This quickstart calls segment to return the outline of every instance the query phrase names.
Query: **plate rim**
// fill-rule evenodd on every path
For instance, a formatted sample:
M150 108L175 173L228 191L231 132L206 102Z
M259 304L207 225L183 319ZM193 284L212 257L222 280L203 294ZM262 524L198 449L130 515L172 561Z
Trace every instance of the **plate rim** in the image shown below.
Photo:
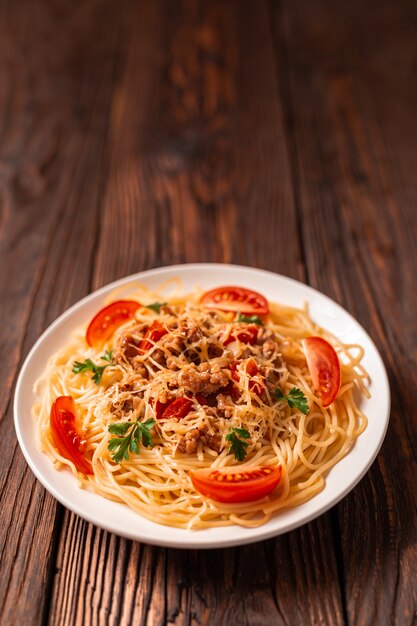
M263 268L225 263L207 263L176 264L158 267L131 274L106 284L83 297L64 311L46 328L35 342L25 358L18 375L13 400L14 426L18 442L26 462L37 479L48 492L61 504L90 523L106 531L128 539L156 546L183 549L202 549L225 548L254 543L284 534L302 526L319 517L341 501L349 492L353 490L368 471L378 455L385 438L390 419L391 407L391 395L388 375L381 355L373 340L361 323L348 311L336 301L317 289L296 279ZM65 320L90 300L123 285L142 278L166 273L228 268L233 271L242 271L273 276L324 299L360 327L373 349L382 378L382 385L385 392L384 405L385 409L384 426L380 433L372 454L355 478L347 487L339 491L317 510L315 509L305 515L302 519L287 523L283 529L268 528L268 524L253 528L244 528L251 533L244 537L219 539L203 536L204 530L189 531L185 529L175 529L184 531L184 541L172 540L168 537L170 527L155 523L158 527L164 526L168 535L165 539L152 538L146 530L138 526L138 533L133 533L116 528L114 523L103 522L71 501L50 483L37 466L25 444L25 438L22 432L19 416L19 400L23 390L24 380L32 359L43 342ZM315 501L313 497L309 502Z

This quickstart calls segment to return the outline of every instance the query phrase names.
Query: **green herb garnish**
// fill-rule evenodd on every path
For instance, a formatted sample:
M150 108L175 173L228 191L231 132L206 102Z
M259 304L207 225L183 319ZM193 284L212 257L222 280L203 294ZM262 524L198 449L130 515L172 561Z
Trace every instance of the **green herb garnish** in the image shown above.
M244 315L239 312L238 315L237 322L247 323L250 324L250 323L259 325L263 325L263 320L259 317L257 315L249 316Z
M230 445L228 451L229 453L233 452L235 459L239 461L243 461L247 453L246 448L248 447L248 443L245 441L243 441L239 438L247 439L251 436L248 430L244 428L231 428L229 433L226 436L226 441L228 441Z
M140 422L137 420L133 422L121 422L112 424L108 426L108 431L117 437L110 439L108 443L108 449L113 451L112 458L115 462L119 463L124 459L129 460L129 452L140 454L139 445L152 448L154 445L150 431L155 423L154 419L150 418L145 422Z
M153 303L145 306L148 308L152 310L158 314L160 314L160 310L162 306L166 306L167 304L167 302L161 302L163 303L157 302L155 302Z
M113 365L112 356L113 350L104 352L106 353L100 357L103 360L107 361L107 364L102 366L95 364L91 359L87 359L83 362L75 361L73 366L72 373L83 373L89 371L93 372L92 378L94 382L98 385L100 384L104 371L109 365Z
M286 400L290 408L296 408L300 410L303 414L307 415L309 411L308 401L304 393L300 389L293 387L286 396L284 395L280 388L275 388L275 397L279 400Z

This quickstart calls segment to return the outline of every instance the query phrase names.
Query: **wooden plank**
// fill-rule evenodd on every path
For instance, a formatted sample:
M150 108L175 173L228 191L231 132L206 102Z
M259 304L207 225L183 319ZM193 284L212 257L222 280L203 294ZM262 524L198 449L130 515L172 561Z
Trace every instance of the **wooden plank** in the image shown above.
M0 531L0 621L5 624L39 624L47 608L51 569L54 564L56 546L55 527L60 525L56 502L44 491L31 473L18 448L12 424L11 394L18 368L24 356L48 323L88 291L95 237L98 198L104 174L103 161L108 103L117 56L119 17L111 3L90 2L88 6L54 9L46 4L28 2L1 7L0 34L0 111L0 161L0 262L3 269L0 275L0 287L2 314L1 344L2 354L8 357L1 360L0 433L2 445L0 484L2 520ZM90 37L96 41L92 50Z
M270 268L303 279L303 270L276 67L265 2L182 2L172 3L156 2L139 4L131 21L132 33L122 79L116 84L110 115L109 164L92 285L97 287L117 277L152 266L184 261L229 261ZM115 539L97 529L86 531L86 525L67 512L60 544L50 617L50 624L165 624L248 624L343 623L337 568L332 540L332 521L329 515L303 529L267 543L238 549L201 552L162 550ZM331 593L316 593L323 580ZM279 236L287 244L276 245Z
M313 2L285 3L282 14L275 13L277 38L284 30L291 91L291 113L294 128L295 158L303 227L302 231L310 282L346 306L368 329L382 352L390 374L393 396L393 411L386 441L376 463L352 494L337 507L343 554L344 601L349 624L414 624L417 605L417 584L412 573L417 554L415 475L416 471L415 438L416 371L414 366L416 350L415 293L417 215L415 210L416 180L410 169L417 159L415 116L416 89L413 60L416 53L416 22L414 8L407 3L367 3L354 2L342 7L319 0Z

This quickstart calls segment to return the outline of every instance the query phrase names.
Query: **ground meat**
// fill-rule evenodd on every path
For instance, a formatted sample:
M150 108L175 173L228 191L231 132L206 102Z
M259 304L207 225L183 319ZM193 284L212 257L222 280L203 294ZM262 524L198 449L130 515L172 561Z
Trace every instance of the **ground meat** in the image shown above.
M113 355L113 360L124 365L127 361L139 376L147 379L149 376L148 370L143 363L143 359L139 347L141 339L126 334L121 340Z
M262 370L265 379L266 385L271 395L273 396L274 392L278 385L280 378L280 373L275 370L267 367Z
M192 344L200 342L204 335L200 328L196 325L190 327L187 332L186 335L187 342Z
M152 352L151 357L155 362L161 365L165 365L165 362L166 356L164 351L158 348L157 348Z
M181 335L185 340L189 344L198 343L204 337L203 333L201 329L198 325L193 322L189 320L184 320L180 322L178 329L180 331Z
M132 361L139 353L139 341L131 335L126 335L128 336L123 337L119 345L116 349L113 358L117 362L126 362L132 363Z
M244 360L250 358L250 357L252 353L251 349L248 347L246 347L241 353L239 358Z
M182 338L178 335L172 336L172 334L167 334L160 340L160 344L169 350L173 355L177 355L181 353L184 348L184 342Z
M204 395L208 395L227 385L230 379L231 373L229 369L221 369L221 365L213 371L212 366L209 362L205 362L198 366L190 365L189 367L183 368L179 375L178 379L179 385L183 385L193 392L193 394L200 393Z
M276 383L280 380L280 373L273 369L271 369L266 372L265 378L267 382Z
M188 362L198 365L201 363L201 358L200 354L197 350L193 349L187 349L183 353L186 358Z
M268 360L272 358L278 347L276 342L275 340L270 338L271 339L266 339L262 346L262 353L264 357Z
M201 426L203 427L191 429L184 435L180 439L178 446L178 451L188 454L192 454L196 452L199 442L208 447L219 452L221 444L221 437L218 433L212 434L207 433L207 426Z
M217 340L213 339L209 339L207 343L208 343L208 348L207 350L208 358L211 359L217 358L222 356L224 351L223 347Z
M179 369L179 367L176 360L170 356L167 356L166 360L166 364L167 368L173 371L174 371Z
M200 439L201 433L200 429L196 428L195 429L191 429L183 436L181 438L178 445L178 449L182 452L187 454L191 454L195 452L197 448L199 439Z
M123 403L121 407L122 411L125 413L127 413L135 409L139 406L140 401L140 397L132 396L134 397L127 398Z
M199 394L199 401L201 400L200 404L201 404L206 407L206 412L208 409L208 407L217 407L217 393L214 393L204 396L201 394Z
M217 406L220 411L223 412L225 418L227 419L232 418L234 405L232 400L230 396L222 394L218 394L217 399Z
M141 383L138 381L128 381L130 382L121 383L118 385L118 389L119 393L125 392L129 392L138 391L141 387Z
M158 400L161 404L166 404L170 399L171 401L172 397L170 393L166 390L164 389L159 393Z
M120 419L121 418L135 409L139 406L141 399L139 395L131 395L124 399L119 401L111 406L112 413ZM134 390L134 386L129 383L119 387L121 392Z
M143 378L147 379L149 375L148 370L140 359L133 359L131 363L137 374Z
M260 327L258 331L257 340L257 344L259 345L263 345L267 340L274 339L275 336L273 331L269 328L264 327Z
M201 439L202 443L213 450L219 452L221 447L221 443L222 439L220 434L217 433L213 434L207 434L209 433L201 435Z

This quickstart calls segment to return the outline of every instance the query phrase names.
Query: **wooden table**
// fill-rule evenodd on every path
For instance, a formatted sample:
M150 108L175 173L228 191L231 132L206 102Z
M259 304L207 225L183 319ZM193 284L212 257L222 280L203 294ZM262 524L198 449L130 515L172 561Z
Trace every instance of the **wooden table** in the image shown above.
M212 625L410 625L416 623L416 500L417 326L416 322L417 222L417 10L411 0L334 2L330 0L242 0L40 1L25 0L0 5L0 166L1 424L0 625ZM12 393L19 368L38 335L65 309L91 291L124 275L160 265L198 261L233 262L277 271L313 285L346 307L371 333L388 367L393 397L391 422L382 451L364 479L338 506L310 524L278 538L242 548L199 552L157 548L128 541L97 529L57 504L35 479L18 448L12 422Z

